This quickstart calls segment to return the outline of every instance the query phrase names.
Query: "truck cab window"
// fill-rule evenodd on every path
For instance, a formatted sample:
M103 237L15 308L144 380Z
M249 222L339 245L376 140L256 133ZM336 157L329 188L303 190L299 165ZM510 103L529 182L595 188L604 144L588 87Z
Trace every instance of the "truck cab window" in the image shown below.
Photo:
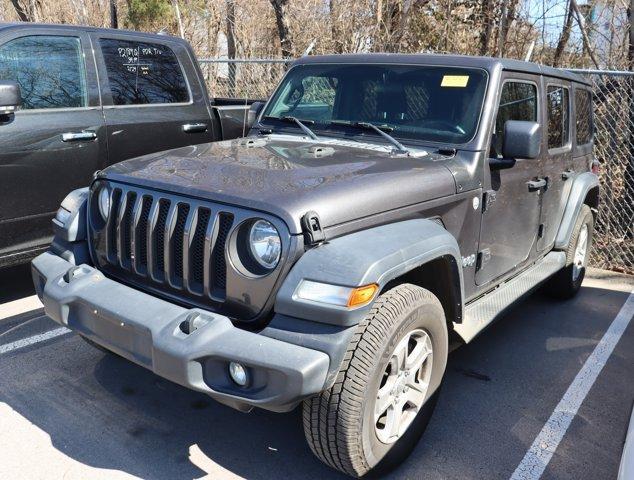
M593 130L592 117L592 94L590 90L577 89L575 90L576 132L576 141L577 145L584 145L590 143L592 139Z
M507 81L503 86L498 109L491 146L491 156L496 157L501 156L503 143L504 127L506 121L510 120L533 121L537 120L537 86L531 83L512 81Z
M189 101L189 93L183 72L175 54L169 47L159 44L109 39L100 39L100 45L105 63L111 92L114 105L133 105L183 103Z
M42 109L86 107L87 103L85 72L79 38L74 37L58 36L34 36L19 37L0 46L0 80L16 81L20 86L22 98L22 109Z
M569 89L559 86L548 86L547 91L548 127L548 148L551 149L564 147L569 141Z

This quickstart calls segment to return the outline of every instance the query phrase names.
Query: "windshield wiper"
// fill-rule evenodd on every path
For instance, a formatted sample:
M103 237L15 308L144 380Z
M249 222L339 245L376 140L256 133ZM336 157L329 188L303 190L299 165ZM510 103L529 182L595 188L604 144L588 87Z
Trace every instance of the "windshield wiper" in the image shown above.
M316 122L309 120L300 120L292 116L277 117L269 116L265 117L265 119L269 119L278 120L282 121L296 124L299 128L313 140L319 140L318 136L310 129L305 124L313 124Z
M340 120L334 120L329 123L336 125L342 125L355 127L367 130L372 130L379 134L387 140L396 147L397 152L401 153L410 154L410 150L408 149L392 136L385 132L385 130L391 131L394 129L385 125L380 127L368 122L351 122Z

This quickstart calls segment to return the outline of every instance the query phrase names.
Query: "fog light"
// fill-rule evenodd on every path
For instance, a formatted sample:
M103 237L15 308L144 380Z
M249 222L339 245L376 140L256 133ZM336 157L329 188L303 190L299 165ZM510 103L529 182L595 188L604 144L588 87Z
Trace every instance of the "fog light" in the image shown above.
M230 362L229 367L229 372L232 379L236 384L243 387L247 384L248 378L247 372L244 366L238 363L234 362Z

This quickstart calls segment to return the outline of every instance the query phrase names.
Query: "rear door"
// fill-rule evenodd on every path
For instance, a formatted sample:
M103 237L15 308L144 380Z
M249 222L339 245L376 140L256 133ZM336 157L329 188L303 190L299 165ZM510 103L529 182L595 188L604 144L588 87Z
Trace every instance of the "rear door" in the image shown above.
M547 180L547 187L543 193L543 202L541 220L541 234L538 244L538 250L542 251L552 246L564 213L564 208L570 192L574 173L572 149L571 118L572 108L570 83L563 80L544 78L546 99L546 107L543 113L543 123L546 127L544 134L547 142L547 149L542 168L542 177Z
M0 119L0 256L41 246L49 242L52 237L51 219L65 195L73 189L88 185L94 172L107 164L107 153L105 131L99 100L97 80L89 39L84 33L52 28L48 29L24 27L18 30L10 30L0 38L0 80L16 81L21 87L22 106L14 115Z
M167 149L212 141L214 139L206 92L199 79L198 72L186 47L181 43L167 38L163 41L125 35L114 35L93 34L100 78L102 82L102 96L108 135L110 163L115 163L129 158Z
M534 256L540 218L541 195L539 191L531 191L526 183L535 179L540 173L539 159L527 159L517 158L512 168L496 170L492 168L488 171L490 187L485 193L484 200L476 278L477 285L484 285L512 271ZM538 95L539 89L534 76L508 72L504 76L500 95L494 133L491 142L490 158L504 158L502 153L504 126L505 122L509 120L539 121L540 104Z

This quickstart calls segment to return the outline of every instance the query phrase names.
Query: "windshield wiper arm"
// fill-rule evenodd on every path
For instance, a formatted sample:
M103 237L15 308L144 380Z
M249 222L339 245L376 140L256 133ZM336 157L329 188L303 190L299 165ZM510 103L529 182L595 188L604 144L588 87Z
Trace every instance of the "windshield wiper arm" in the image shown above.
M305 124L314 124L314 121L306 120L300 120L293 116L289 116L277 117L269 116L264 119L273 119L296 124L299 128L313 140L319 140L319 137L310 129Z
M405 153L409 154L410 150L408 149L397 140L383 130L389 129L389 131L394 130L389 127L380 127L368 122L351 122L335 120L330 123L332 124L339 125L343 125L356 127L368 130L372 130L379 134L395 146L397 151L401 153Z

